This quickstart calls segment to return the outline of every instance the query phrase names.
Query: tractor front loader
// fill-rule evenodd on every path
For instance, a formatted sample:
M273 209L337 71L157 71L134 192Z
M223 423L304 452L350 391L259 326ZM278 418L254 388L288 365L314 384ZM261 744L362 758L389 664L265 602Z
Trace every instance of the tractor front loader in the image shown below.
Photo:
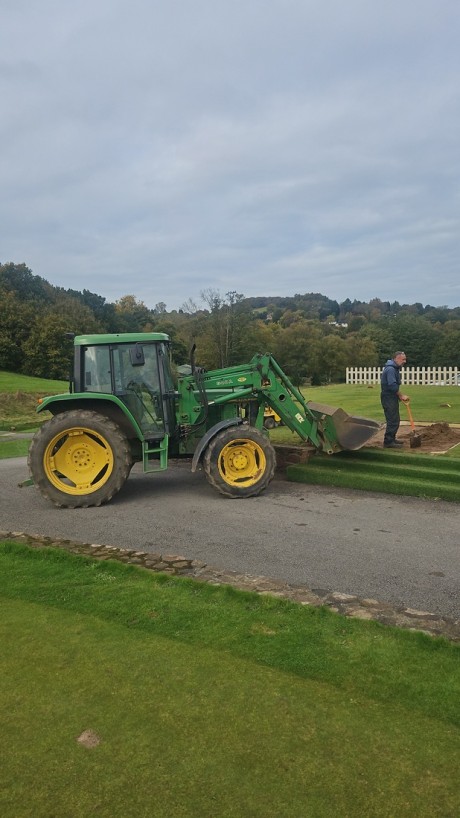
M341 409L305 401L270 354L256 355L248 364L207 372L191 363L190 374L180 376L176 385L171 371L168 336L161 333L135 333L129 334L79 336L74 338L74 367L68 393L47 397L40 401L37 411L49 411L53 417L43 424L33 438L29 452L29 466L33 482L43 495L58 506L70 508L96 506L108 501L122 488L135 462L142 462L144 473L166 470L170 458L190 458L192 471L202 468L209 483L224 495L233 498L244 498L257 495L267 487L275 473L276 455L263 423L267 407L280 418L281 422L316 449L331 454L344 449L358 449L378 431L380 424L370 419L349 416Z

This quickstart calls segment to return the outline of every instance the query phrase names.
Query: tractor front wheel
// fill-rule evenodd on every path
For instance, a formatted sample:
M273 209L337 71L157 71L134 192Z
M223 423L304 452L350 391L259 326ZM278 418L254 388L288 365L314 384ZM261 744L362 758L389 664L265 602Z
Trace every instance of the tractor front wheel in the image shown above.
M131 451L127 438L114 422L96 412L87 410L72 410L55 416L44 424L34 436L29 452L28 463L35 485L44 496L58 506L70 508L98 506L110 500L122 487L129 474L132 463Z
M213 438L206 449L203 460L204 471L208 482L221 493L232 498L246 498L258 495L267 488L274 475L276 466L276 456L273 447L265 434L250 426L240 426L222 430Z

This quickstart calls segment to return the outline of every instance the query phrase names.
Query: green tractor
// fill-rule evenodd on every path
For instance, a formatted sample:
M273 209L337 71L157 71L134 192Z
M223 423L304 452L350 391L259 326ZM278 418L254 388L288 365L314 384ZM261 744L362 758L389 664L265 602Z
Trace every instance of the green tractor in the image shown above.
M224 495L233 498L245 498L257 495L267 487L275 473L276 456L264 423L266 407L274 411L285 425L316 449L329 454L345 449L358 449L378 431L380 424L367 418L350 417L343 410L305 401L270 354L256 355L248 364L207 372L194 364L193 355L188 373L173 377L168 336L161 333L134 333L126 334L78 336L74 338L74 365L68 393L47 397L40 401L37 412L48 411L54 416L42 425L32 440L28 461L33 482L43 495L58 506L71 508L97 506L109 501L122 487L135 463L142 462L144 473L166 470L170 458L190 458L193 473L201 466L209 483Z

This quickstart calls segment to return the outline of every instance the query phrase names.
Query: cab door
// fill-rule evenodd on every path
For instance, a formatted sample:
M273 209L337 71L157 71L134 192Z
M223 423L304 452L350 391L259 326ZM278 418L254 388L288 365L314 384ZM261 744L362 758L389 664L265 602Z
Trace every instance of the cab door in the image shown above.
M153 438L162 438L165 433L162 394L160 379L157 343L120 344L112 348L113 370L115 393L125 404L138 423L146 439Z

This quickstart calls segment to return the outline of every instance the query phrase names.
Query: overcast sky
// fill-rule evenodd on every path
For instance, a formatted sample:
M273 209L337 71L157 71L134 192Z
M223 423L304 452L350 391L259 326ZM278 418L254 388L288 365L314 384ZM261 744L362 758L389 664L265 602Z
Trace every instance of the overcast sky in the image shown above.
M320 292L335 300L375 298L449 306L460 306L460 0L197 0L0 0L0 262L24 263L54 285L95 292L112 301L131 293L151 307L163 301L171 311L209 287L223 294L231 290L250 296Z

